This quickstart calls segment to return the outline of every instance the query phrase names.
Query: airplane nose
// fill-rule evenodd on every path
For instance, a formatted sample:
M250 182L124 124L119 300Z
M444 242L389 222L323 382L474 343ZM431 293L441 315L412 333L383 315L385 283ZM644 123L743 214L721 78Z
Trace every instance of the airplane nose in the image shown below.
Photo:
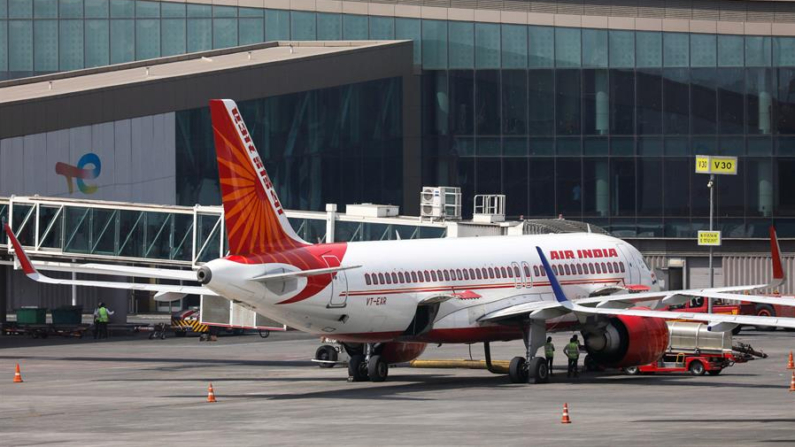
M212 273L210 269L206 266L202 266L197 272L197 280L200 284L205 285L211 282L212 277Z

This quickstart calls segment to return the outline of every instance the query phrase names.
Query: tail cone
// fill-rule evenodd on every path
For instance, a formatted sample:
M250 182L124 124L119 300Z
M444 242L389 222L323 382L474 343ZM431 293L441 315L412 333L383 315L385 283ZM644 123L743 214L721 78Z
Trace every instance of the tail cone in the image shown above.
M16 366L14 378L13 382L16 383L23 383L22 376L21 378L21 373L19 364L16 364Z
M211 383L210 384L208 389L208 393L207 402L217 402L215 396L213 387Z
M569 415L569 413L567 403L564 403L563 410L562 420L561 423L566 424L570 424L571 422ZM794 379L792 380L795 380L795 374L793 375ZM795 384L795 382L792 383Z

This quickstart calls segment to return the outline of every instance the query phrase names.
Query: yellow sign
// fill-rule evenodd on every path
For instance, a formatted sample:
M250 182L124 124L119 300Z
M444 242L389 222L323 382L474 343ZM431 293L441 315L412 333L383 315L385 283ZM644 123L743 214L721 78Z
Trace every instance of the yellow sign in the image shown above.
M698 246L721 246L721 231L698 231Z
M696 155L696 168L694 172L704 174L733 175L737 175L737 157L721 156L714 156Z

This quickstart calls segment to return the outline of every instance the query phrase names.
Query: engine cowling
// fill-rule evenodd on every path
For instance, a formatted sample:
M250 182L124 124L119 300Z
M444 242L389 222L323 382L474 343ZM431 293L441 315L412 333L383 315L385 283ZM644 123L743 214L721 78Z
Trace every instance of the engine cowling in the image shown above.
M379 353L388 364L393 364L407 362L417 358L423 353L427 346L427 343L420 343L412 342L408 343L394 342L388 342L390 343L385 343Z
M611 318L606 327L584 332L586 350L594 361L601 365L609 367L623 367L644 365L657 361L667 349L669 338L667 323L661 319L621 315Z

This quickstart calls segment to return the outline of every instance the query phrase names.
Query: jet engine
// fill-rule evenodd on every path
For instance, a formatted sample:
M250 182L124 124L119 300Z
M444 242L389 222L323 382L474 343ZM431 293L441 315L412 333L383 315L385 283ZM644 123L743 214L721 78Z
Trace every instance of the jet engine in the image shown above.
M387 364L393 364L407 362L420 356L426 348L427 344L414 342L408 343L394 342L390 342L383 345L380 350L380 354Z
M657 361L667 348L669 340L668 326L663 319L621 315L608 319L606 325L601 325L583 330L586 349L593 361L601 365L609 367L623 367L643 365Z

